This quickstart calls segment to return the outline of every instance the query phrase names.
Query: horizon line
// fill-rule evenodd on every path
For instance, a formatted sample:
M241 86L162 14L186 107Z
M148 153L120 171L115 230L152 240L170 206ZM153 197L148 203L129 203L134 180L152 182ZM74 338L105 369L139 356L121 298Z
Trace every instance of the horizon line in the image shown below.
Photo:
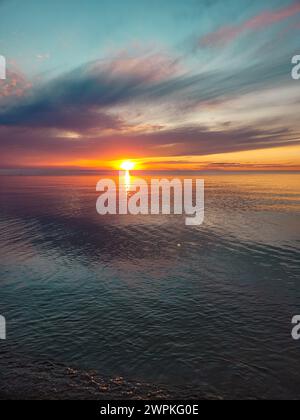
M62 168L56 167L58 168L0 168L0 176L50 176L61 176L84 175L90 175L111 174L116 175L121 171L117 169L94 169ZM163 170L155 169L138 169L129 171L132 175L143 174L195 174L199 173L208 174L252 174L250 173L263 174L279 173L286 174L300 174L300 169L259 169L225 169L218 168L214 169L161 169Z

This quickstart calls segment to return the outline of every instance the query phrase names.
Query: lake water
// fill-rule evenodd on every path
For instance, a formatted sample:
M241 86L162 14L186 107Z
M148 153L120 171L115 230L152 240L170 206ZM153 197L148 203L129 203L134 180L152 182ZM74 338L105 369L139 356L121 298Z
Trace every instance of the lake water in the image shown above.
M182 216L99 216L96 212L96 184L100 177L92 176L0 176L0 313L7 319L7 341L0 341L0 390L9 387L12 396L16 385L12 378L20 380L27 357L33 364L51 363L110 377L122 376L128 380L193 390L197 393L223 398L300 398L300 343L291 339L292 317L300 312L300 226L299 222L300 174L203 174L206 186L205 222L203 226L187 227ZM48 381L55 382L55 374L49 372ZM38 378L33 378L36 387Z

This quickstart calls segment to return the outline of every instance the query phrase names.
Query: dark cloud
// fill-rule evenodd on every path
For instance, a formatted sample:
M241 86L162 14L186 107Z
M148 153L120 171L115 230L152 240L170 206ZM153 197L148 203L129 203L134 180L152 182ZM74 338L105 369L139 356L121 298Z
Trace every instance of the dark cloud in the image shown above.
M245 93L267 86L275 80L287 75L287 64L277 63L250 64L241 71L220 71L219 69L195 75L188 74L170 77L161 81L153 78L144 68L148 63L141 60L140 65L143 71L131 68L129 72L115 71L114 66L104 66L100 63L92 63L55 80L44 86L32 91L31 95L23 98L18 98L18 102L8 108L0 109L0 125L5 126L42 127L73 129L86 129L94 127L106 128L111 124L113 129L121 122L108 115L113 108L124 104L153 102L154 103L171 104L174 108L190 110L194 104L200 104L215 100L225 101L226 98ZM151 68L151 72L155 72L156 68Z
M59 162L95 159L105 159L118 158L124 152L133 158L146 157L168 156L173 158L190 155L199 156L260 149L265 149L279 146L300 144L300 137L291 135L288 129L274 130L257 130L249 128L220 132L198 127L184 127L179 129L159 131L149 134L123 135L103 136L79 140L53 137L50 133L46 134L43 130L15 129L4 128L0 129L0 151L2 166L13 165L17 165L20 161L20 157L25 166L31 163L37 164L46 160Z
M229 129L225 131L209 130L204 127L185 127L168 131L164 131L135 137L126 139L129 145L133 146L133 150L141 152L146 149L147 155L154 156L171 156L175 157L186 156L205 156L223 153L239 152L277 147L300 144L300 136L292 134L288 128L263 130L265 129L244 128L240 129ZM141 151L139 145L144 145Z
M0 111L0 125L9 126L66 128L67 129L83 129L96 127L103 128L109 127L113 128L120 123L118 120L108 115L106 111L109 107L122 103L130 98L141 82L135 78L122 77L116 78L111 78L105 74L97 74L92 71L85 73L86 68L79 70L56 80L48 85L40 88L34 92L33 91L29 97L19 98L16 104L4 110Z

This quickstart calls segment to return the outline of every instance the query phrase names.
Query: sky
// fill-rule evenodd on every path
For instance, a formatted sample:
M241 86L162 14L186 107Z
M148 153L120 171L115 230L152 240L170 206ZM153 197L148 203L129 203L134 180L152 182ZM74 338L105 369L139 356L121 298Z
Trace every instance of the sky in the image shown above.
M138 169L241 170L300 170L300 81L291 79L292 57L300 54L300 0L73 0L54 0L47 2L36 0L0 0L0 54L7 60L7 80L0 80L0 168L78 168L97 169L116 168L121 160L130 159L136 161Z

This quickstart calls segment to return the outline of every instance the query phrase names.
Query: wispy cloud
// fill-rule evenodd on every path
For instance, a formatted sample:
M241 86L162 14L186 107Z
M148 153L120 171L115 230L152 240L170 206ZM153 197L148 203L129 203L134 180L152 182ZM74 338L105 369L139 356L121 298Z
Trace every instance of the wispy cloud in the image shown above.
M164 63L168 70L162 68L162 61L153 56L145 57L141 56L125 62L123 59L102 60L87 64L44 85L36 87L30 90L29 94L13 103L0 109L0 125L4 126L25 127L74 128L82 130L93 128L116 128L121 125L121 120L113 111L121 106L128 106L140 103L140 112L147 109L147 104L164 106L166 114L170 108L175 119L178 123L178 113L194 112L195 108L213 101L221 105L228 98L266 88L277 80L286 76L286 65L280 62L248 64L237 70L219 69L205 70L200 73L179 73L176 64L180 60L175 58Z
M296 15L300 14L300 5L299 1L294 1L291 5L275 10L267 10L241 23L242 24L227 25L201 38L200 43L201 46L221 46L233 41L246 32L259 31L264 29L272 25L283 21Z

